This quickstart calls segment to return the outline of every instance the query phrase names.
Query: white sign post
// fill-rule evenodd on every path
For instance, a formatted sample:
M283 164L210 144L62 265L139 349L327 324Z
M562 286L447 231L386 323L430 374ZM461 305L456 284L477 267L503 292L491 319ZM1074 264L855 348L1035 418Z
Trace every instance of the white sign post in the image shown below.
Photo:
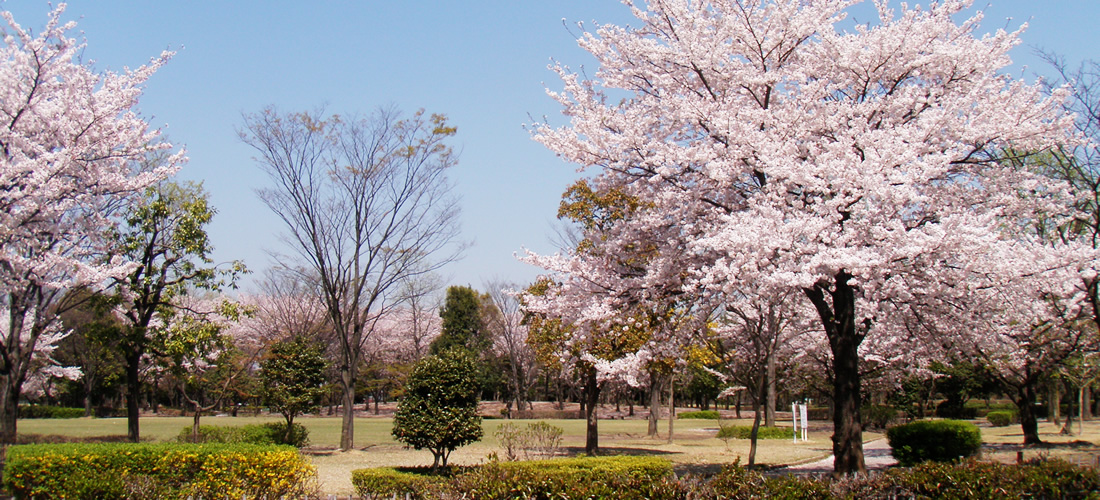
M808 438L808 405L802 404L800 409L800 413L802 424L802 440L807 442Z
M793 442L796 443L798 442L799 430L799 418L798 403L792 403L793 433Z

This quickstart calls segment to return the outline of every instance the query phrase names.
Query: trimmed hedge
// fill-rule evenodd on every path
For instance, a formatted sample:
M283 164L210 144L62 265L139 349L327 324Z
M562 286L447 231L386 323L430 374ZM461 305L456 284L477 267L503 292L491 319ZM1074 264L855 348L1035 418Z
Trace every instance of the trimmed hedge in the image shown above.
M1010 425L1016 420L1016 414L1012 411L991 411L986 416L986 418L991 425L995 427L1002 427Z
M719 412L712 410L705 410L703 411L692 411L682 412L677 414L677 419L696 419L719 420Z
M760 426L758 429L758 439L792 439L794 436L792 428L784 427L772 427ZM738 439L751 439L751 426L724 426L719 429L716 437L720 439L727 439L731 438Z
M949 462L965 457L975 456L980 452L981 442L981 432L974 423L952 420L926 420L913 422L888 429L887 436L893 457L903 466L911 466L926 461Z
M671 462L660 458L618 456L614 457L589 457L513 462L492 462L480 467L451 470L452 478L415 473L426 469L395 469L391 468L361 469L352 472L352 480L358 494L364 498L400 496L407 494L412 498L448 497L447 492L457 496L487 500L520 498L527 499L585 499L589 498L646 499L683 498L684 488L673 475Z
M785 475L771 477L735 464L726 467L709 482L696 477L675 478L667 461L650 457L599 457L527 462L493 462L481 467L452 468L444 475L427 475L427 468L406 469L380 468L353 471L353 478L358 494L364 498L409 498L546 499L562 500L611 498L616 500L705 498L742 499L807 499L814 500L924 498L959 500L983 500L991 498L1037 498L1092 499L1100 492L1100 472L1059 460L1035 461L1022 465L977 462L972 460L954 464L927 462L912 468L899 468L863 475L847 476L839 480Z
M25 405L18 408L18 417L28 419L66 419L79 418L84 416L84 408L75 408L40 405Z
M849 476L836 481L790 476L768 477L759 472L747 470L735 464L727 467L708 484L696 489L696 498L756 499L760 498L801 499L916 499L983 500L994 498L1032 498L1093 499L1100 490L1100 473L1093 469L1074 465L1060 460L1033 462L1023 465L978 462L971 460L955 464L927 462L912 468L889 469L884 472Z
M264 498L301 497L315 492L315 468L301 457L294 448L283 446L160 443L156 444L127 443L123 444L78 444L22 445L9 447L3 481L6 489L17 498L60 498L83 499L118 498L160 498L171 499L198 498Z
M199 435L197 440L192 440L192 426L183 427L177 437L177 441L183 443L213 443L236 444L279 445L288 445L300 448L308 445L308 429L299 423L294 424L290 440L286 441L286 424L281 422L273 422L264 424L253 424L241 426L223 426L203 425L199 427Z
M443 490L450 476L446 473L433 475L429 473L430 468L405 468L379 467L381 468L360 469L352 471L352 483L358 495L363 498L370 498L374 497L389 498L393 497L404 498L408 495L411 499L421 499ZM449 472L458 469L441 469Z

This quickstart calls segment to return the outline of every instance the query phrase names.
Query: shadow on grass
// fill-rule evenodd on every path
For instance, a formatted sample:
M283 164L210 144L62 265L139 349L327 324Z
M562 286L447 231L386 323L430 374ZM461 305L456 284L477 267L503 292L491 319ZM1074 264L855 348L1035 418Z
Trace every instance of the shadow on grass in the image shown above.
M680 454L680 452L661 450L646 448L620 447L600 447L597 456L614 456L618 455L633 456L650 456L671 455ZM560 448L561 453L568 457L576 457L585 455L585 451L584 447L564 447Z
M49 434L18 434L16 440L16 444L47 444L70 443L124 443L129 441L127 435L117 435L95 436L79 437Z

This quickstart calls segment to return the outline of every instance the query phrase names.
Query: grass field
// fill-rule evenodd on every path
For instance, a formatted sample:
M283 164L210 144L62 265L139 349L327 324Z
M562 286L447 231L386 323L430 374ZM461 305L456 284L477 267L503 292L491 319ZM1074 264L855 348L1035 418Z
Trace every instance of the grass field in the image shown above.
M667 441L667 420L661 420L659 439L646 437L647 422L643 419L600 420L600 446L603 454L653 455L669 459L682 471L712 471L739 458L745 463L750 446L747 440L730 440L728 444L715 437L719 423L712 420L676 420L672 444ZM353 494L350 479L351 470L366 467L431 465L431 452L408 449L391 438L392 417L357 418L355 430L355 450L347 452L332 451L339 443L340 418L334 417L304 417L296 420L309 428L313 463L317 466L324 494ZM1044 422L1040 424L1040 437L1049 444L1039 447L1023 447L1019 425L994 428L979 419L985 445L983 459L1014 462L1019 451L1027 459L1042 457L1065 457L1079 463L1095 464L1100 451L1100 421L1086 421L1082 435L1064 436L1059 434L1060 427ZM813 421L807 442L793 443L787 440L761 440L756 461L761 464L782 465L807 462L828 456L831 452L831 422ZM19 435L56 435L87 438L126 435L126 418L91 419L83 418L66 420L19 420ZM522 428L529 420L484 420L485 437L482 441L458 449L451 455L451 463L469 465L486 462L492 454L504 454L494 433L499 426L509 422ZM191 425L190 417L152 417L140 419L143 441L173 441L183 428ZM583 452L585 429L584 420L543 420L563 429L563 453L572 456ZM241 425L280 421L278 416L259 417L203 417L203 425ZM867 441L881 438L882 434L866 431L863 438ZM734 425L751 425L751 419L722 421ZM780 425L790 426L789 422L780 420Z

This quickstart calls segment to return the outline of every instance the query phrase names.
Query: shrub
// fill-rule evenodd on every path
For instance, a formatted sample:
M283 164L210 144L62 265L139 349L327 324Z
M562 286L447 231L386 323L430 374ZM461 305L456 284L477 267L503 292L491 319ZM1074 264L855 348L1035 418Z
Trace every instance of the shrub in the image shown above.
M952 420L926 421L913 422L891 428L886 432L893 456L903 466L912 466L928 460L943 462L976 455L981 450L981 431L972 423Z
M1025 498L1094 498L1096 491L1100 491L1100 475L1096 470L1076 466L1060 460L1037 462L1021 465L979 462L973 460L951 465L928 462L910 469L888 470L885 475L885 483L898 497L952 499Z
M308 444L308 429L297 423L293 424L290 441L286 443L286 424L282 422L273 422L264 424L254 424L242 426L220 426L204 425L199 427L199 436L197 440L192 440L192 427L188 426L181 429L176 441L186 443L211 443L273 445L288 445L300 448Z
M945 400L936 407L935 413L937 417L948 419L973 419L977 417L978 409L972 406L966 406L966 404L949 400Z
M433 468L441 465L445 467L450 453L458 447L480 440L483 432L481 417L477 415L478 397L477 371L474 358L467 350L457 348L448 350L437 356L429 356L417 362L407 381L404 395L398 405L393 421L392 435L397 440L418 450L427 448L433 455Z
M724 426L720 428L716 437L720 439L751 439L751 426ZM758 428L758 439L792 439L794 436L792 428L782 427L768 427L762 426Z
M549 458L557 455L562 439L563 429L540 421L528 424L526 429L522 430L511 423L504 423L494 432L504 449L506 459L512 461L519 459L521 454L525 460L541 458Z
M719 413L716 411L710 410L704 411L689 411L676 414L678 419L698 419L719 420Z
M42 405L27 405L19 407L19 418L34 419L64 419L79 418L84 416L84 409L80 408L73 408Z
M825 421L832 420L832 414L831 410L827 407L812 407L807 409L807 419L812 420Z
M884 429L897 418L898 411L895 407L887 405L872 405L861 408L861 412L864 428L872 427L878 429Z
M761 473L740 467L739 461L724 467L721 471L711 482L705 498L721 498L733 500L766 498L773 499L795 499L804 500L831 499L829 483L809 478L786 475L774 477L766 477Z
M523 462L493 462L468 473L457 476L452 483L456 492L467 497L487 500L520 498L535 499L563 499L614 498L622 500L635 499L660 499L683 498L686 494L673 475L671 463L659 457L589 457Z
M286 496L298 497L315 492L315 469L291 447L244 445L148 444L126 443L122 444L79 444L23 445L9 447L3 481L6 489L17 498L64 498L87 499L112 498L278 498Z
M352 482L358 495L363 498L406 498L419 499L431 496L431 493L441 490L447 482L447 476L427 474L421 471L412 472L416 469L400 469L388 467L361 469L352 471Z
M986 416L986 418L993 427L1003 427L1012 424L1015 420L1016 416L1014 412L1010 411L991 411Z

